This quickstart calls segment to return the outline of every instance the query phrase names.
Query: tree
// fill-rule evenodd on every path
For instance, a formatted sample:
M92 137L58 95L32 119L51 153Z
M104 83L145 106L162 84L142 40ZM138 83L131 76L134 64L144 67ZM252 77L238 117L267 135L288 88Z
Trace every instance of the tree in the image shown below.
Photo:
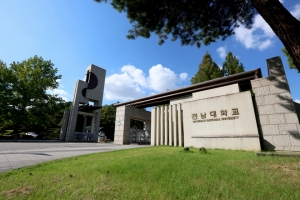
M5 63L1 62L0 67L0 87L1 91L0 96L0 102L1 109L5 107L5 112L1 112L2 119L9 123L13 128L15 134L17 134L19 130L22 126L30 127L37 126L42 126L46 127L50 125L52 120L52 116L57 112L56 108L58 103L63 102L63 100L55 95L46 94L46 89L54 89L58 87L58 82L56 81L62 77L56 74L57 70L51 62L45 60L41 57L34 56L34 57L28 59L21 62L12 62L8 68Z
M202 82L210 80L217 78L222 77L222 73L220 69L217 64L213 61L209 53L207 52L203 57L202 61L199 66L199 70L198 71L194 77L192 77L191 82L193 84Z
M290 69L298 69L298 72L299 74L300 72L299 68L297 68L295 64L294 63L293 59L292 58L285 47L284 49L283 47L282 51L284 54L288 59L288 61L287 59ZM298 20L300 20L299 18Z
M134 39L139 36L149 38L152 32L159 36L159 44L163 44L170 34L173 40L181 39L182 45L197 45L199 48L201 44L207 45L215 41L220 38L223 40L235 33L233 29L241 25L250 28L253 23L253 18L257 11L270 26L274 32L282 42L288 52L293 60L297 69L300 70L300 22L290 14L288 10L277 0L187 0L162 0L158 1L142 0L110 0L112 6L120 12L126 12L130 22L133 24L133 28L129 31L128 39ZM97 2L107 2L107 0L93 0Z
M5 63L1 60L0 61L0 131L3 135L3 132L7 127L9 124L9 120L6 119L6 115L8 112L8 106L7 101L9 100L10 94L9 87L10 89L9 80L11 77L10 71L8 69Z
M242 72L244 72L244 67L242 63L240 63L236 56L235 56L230 52L228 52L228 53L223 64L222 70L223 76L226 76Z
M113 139L114 141L114 132L115 124L116 112L116 108L113 103L112 105L104 105L101 109L101 113L100 122L101 127L103 127L102 131L105 133L106 137L112 141ZM118 101L117 103L119 103Z
M294 64L293 60L290 55L287 51L286 48L283 48L282 51L287 58L288 60L287 59L290 69L297 69L296 65ZM300 73L300 71L298 68L298 73Z
M100 123L107 127L114 127L115 125L116 110L116 106L115 108L114 104L110 104L112 105L105 105L101 108L101 112Z

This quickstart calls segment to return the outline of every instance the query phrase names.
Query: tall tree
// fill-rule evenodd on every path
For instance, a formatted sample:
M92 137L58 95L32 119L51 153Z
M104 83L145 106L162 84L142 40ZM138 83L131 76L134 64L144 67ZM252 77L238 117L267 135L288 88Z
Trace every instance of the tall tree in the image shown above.
M202 62L200 63L198 71L194 77L192 77L191 82L193 84L202 82L210 80L217 78L222 77L222 73L220 69L216 63L212 60L211 55L207 52L203 57Z
M46 89L54 89L58 87L58 82L56 81L62 77L60 75L56 75L57 69L52 67L55 66L49 61L43 60L42 57L35 56L21 62L12 62L8 68L5 63L0 64L0 79L1 81L0 86L1 92L0 94L1 106L5 106L6 110L2 115L2 120L9 121L13 127L15 135L20 128L25 125L30 127L34 125L47 126L51 123L51 119L56 110L56 104L64 101L56 95L50 95L46 93Z
M282 51L287 58L288 60L287 59L290 69L297 69L298 71L298 73L300 73L300 69L296 67L296 66L292 58L285 47L284 49L283 47ZM298 19L299 20L300 22L300 19Z
M223 76L226 76L242 72L244 72L244 67L242 63L240 63L236 56L233 55L232 52L228 52L228 54L226 56L225 60L223 64L222 69Z
M11 78L11 74L5 63L1 60L0 61L0 129L3 134L3 132L2 131L7 128L7 127L10 123L9 119L7 119L8 107L9 109L8 102L12 94L10 90L8 89L11 87L9 83Z
M182 45L196 44L199 48L202 43L207 45L215 41L220 38L224 40L233 34L235 28L241 25L250 28L253 23L253 18L257 11L270 26L274 32L282 42L288 52L293 60L297 69L300 70L300 22L290 14L290 12L277 0L162 0L158 1L144 0L110 0L112 6L120 12L126 12L130 22L133 24L133 28L129 31L128 39L134 39L139 36L149 38L152 32L159 36L159 44L161 44L172 34L172 40L181 39ZM97 2L107 2L107 0L93 0Z
M101 112L100 123L106 127L114 127L115 125L116 110L116 106L115 108L114 104L109 104L111 105L105 105L101 108Z
M293 60L290 55L286 49L287 48L283 48L282 51L287 58L287 59L290 69L297 69L296 65L295 65ZM298 73L300 73L300 71L298 68Z

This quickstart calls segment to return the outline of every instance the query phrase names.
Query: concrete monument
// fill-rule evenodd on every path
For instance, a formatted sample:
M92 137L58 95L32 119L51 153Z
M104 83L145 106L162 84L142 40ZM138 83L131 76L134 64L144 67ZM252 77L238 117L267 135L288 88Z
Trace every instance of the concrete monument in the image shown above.
M78 80L75 87L74 95L71 110L65 111L63 118L63 122L60 136L60 140L69 142L78 141L87 141L96 142L98 139L101 111L105 78L106 71L103 69L94 65L87 66L86 81ZM85 132L86 120L86 116L92 117L91 128L90 133L86 134L81 134Z

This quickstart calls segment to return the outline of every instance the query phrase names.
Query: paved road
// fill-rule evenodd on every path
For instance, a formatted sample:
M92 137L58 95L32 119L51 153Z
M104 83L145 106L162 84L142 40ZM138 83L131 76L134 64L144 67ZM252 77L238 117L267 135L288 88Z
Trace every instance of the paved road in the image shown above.
M147 147L146 145L119 145L111 143L75 143L53 142L0 142L0 173L13 169L15 169L33 165L44 162L63 158L93 153L111 151L117 150L134 148Z

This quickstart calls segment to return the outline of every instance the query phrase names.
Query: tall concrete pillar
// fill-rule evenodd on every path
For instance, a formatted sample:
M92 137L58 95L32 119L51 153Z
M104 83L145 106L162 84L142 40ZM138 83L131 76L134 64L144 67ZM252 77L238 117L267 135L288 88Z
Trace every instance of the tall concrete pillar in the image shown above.
M160 109L160 145L163 145L164 143L164 106L161 106Z
M173 105L173 118L172 116L173 120L173 131L174 135L173 133L174 139L174 144L172 145L177 146L178 146L178 130L177 121L178 123L177 118L177 105L175 105L177 104Z
M164 145L168 145L168 127L169 129L168 122L168 112L169 106L167 105L165 106L164 107L164 129L165 127L164 132L164 137L165 135L164 141Z
M299 120L297 116L293 101L285 74L281 59L280 57L273 57L275 58L267 59L267 62L269 77L251 80L252 89L254 94L255 102L257 107L258 123L258 127L260 131L261 142L265 150L297 151L300 151L300 131Z
M59 139L60 141L64 141L66 136L67 126L68 128L68 122L69 118L70 110L65 110L64 113L63 117L62 126L60 134L60 138Z
M160 145L160 107L157 107L156 110L156 145Z
M173 144L173 121L172 123L173 119L173 114L172 116L173 111L173 107L171 104L169 107L169 125L168 123L169 127L169 145L172 146Z
M157 145L156 140L156 110L154 107L151 112L151 146L153 146Z
M178 145L181 146L183 145L182 140L182 114L181 109L182 111L181 107L181 104L178 104L178 111L177 109L178 115Z

